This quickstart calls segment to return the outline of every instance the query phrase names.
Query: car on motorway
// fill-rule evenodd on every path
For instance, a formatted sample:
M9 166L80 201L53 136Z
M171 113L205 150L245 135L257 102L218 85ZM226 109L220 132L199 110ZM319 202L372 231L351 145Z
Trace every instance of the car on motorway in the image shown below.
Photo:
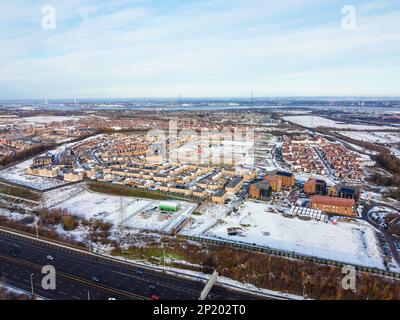
M49 261L54 261L55 258L53 256L49 255L47 255L46 259Z
M152 301L153 300L160 300L160 297L158 295L154 294L151 296Z
M136 272L138 275L143 275L143 273L144 273L142 269L137 269Z
M116 301L117 299L111 297L107 299L109 300L107 301Z
M92 279L94 282L99 283L101 280L99 276L93 276Z

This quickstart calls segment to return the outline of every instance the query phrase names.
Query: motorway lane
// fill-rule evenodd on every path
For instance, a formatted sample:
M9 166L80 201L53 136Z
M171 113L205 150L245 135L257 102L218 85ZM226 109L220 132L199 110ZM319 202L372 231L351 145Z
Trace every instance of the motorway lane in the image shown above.
M82 293L74 294L79 291L83 291L87 300L87 290L79 286L74 289L73 279L79 279L85 287L93 287L108 292L110 297L114 297L107 288L121 292L117 298L123 297L125 293L133 294L124 298L149 299L154 294L165 300L171 299L182 300L197 300L205 284L200 282L179 278L159 272L146 270L133 266L100 258L95 261L87 254L14 235L0 231L0 258L6 256L27 261L39 267L49 264L53 264L58 273L73 278L57 277L58 287L65 293L70 294L72 299L75 297L82 298ZM223 300L231 299L240 300L254 299L254 295L229 290L216 286L211 292L212 299ZM1 271L4 275L16 280L12 270L8 273ZM51 262L46 259L47 255L52 255L56 259ZM93 276L100 278L100 283L96 283L92 280ZM10 250L17 253L17 257L12 257ZM155 290L148 286L155 285Z
M31 274L33 274L33 285L35 295L48 299L59 300L86 300L90 298L92 300L107 300L111 297L121 300L133 299L134 297L112 290L104 289L100 287L95 287L78 279L66 278L58 275L56 290L44 290L41 285L41 280L43 276L41 273L41 268L20 261L12 257L0 255L0 273L2 282L23 290L27 292L31 292Z

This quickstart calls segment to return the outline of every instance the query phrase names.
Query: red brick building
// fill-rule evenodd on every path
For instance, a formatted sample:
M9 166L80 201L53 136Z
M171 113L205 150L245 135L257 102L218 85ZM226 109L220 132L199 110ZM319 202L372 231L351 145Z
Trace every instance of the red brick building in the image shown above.
M352 216L356 216L355 208L355 204L356 204L354 199L348 199L332 197L324 196L313 196L311 199L311 208L318 209L331 214L337 215Z

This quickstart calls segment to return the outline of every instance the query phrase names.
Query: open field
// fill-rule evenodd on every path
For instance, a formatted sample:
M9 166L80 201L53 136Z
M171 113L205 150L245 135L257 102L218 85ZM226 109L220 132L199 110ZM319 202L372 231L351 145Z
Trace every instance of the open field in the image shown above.
M196 204L180 201L178 202L181 208L177 213L167 213L161 212L158 208L160 201L110 195L97 193L86 190L54 207L68 210L68 212L86 219L94 219L101 220L112 223L116 226L123 222L124 227L143 230L161 232L168 232L184 218L189 217L191 213L195 208Z
M341 223L335 224L312 221L303 221L296 218L292 219L284 217L278 214L271 213L265 204L252 202L246 202L243 208L236 214L223 219L223 223L219 224L205 234L206 237L215 238L258 245L291 252L354 264L370 267L383 268L383 261L374 232L373 228L365 223ZM240 230L237 235L229 236L226 228L236 228Z
M32 188L39 190L43 190L65 184L65 182L61 180L57 179L48 178L33 176L26 173L27 168L33 164L33 159L30 159L15 165L0 172L0 178L13 183L24 186Z
M297 116L287 116L283 118L284 120L304 127L311 128L324 127L342 129L365 130L391 130L396 129L396 127L386 126L380 126L364 125L348 123L342 123L331 120L323 117L318 116L302 115Z
M353 139L360 140L372 143L387 144L394 144L399 143L400 139L400 131L399 133L395 132L368 132L350 131L347 131L339 133L342 135Z

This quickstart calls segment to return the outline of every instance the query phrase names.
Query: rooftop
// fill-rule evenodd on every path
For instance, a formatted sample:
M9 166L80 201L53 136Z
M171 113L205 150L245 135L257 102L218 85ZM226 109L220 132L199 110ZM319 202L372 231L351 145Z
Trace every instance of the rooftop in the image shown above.
M322 204L334 206L348 207L352 207L356 204L354 199L347 199L334 197L322 196L313 196L311 199L311 203Z

